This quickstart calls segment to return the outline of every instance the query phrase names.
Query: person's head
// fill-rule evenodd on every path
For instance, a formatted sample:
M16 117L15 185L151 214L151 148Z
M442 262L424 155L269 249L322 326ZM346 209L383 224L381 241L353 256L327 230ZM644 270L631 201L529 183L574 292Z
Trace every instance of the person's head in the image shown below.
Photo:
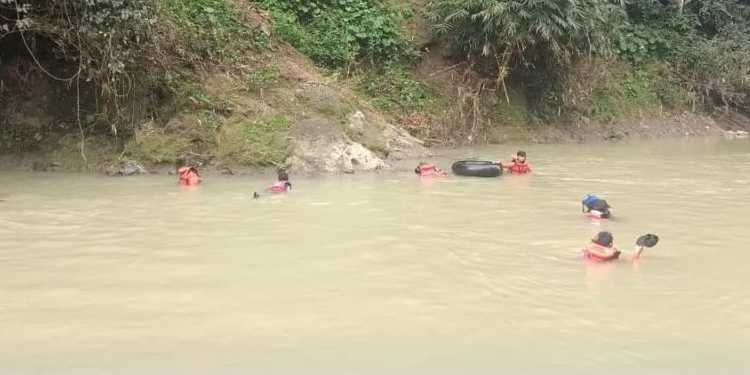
M608 247L612 247L613 243L613 237L611 233L606 231L600 231L593 239L592 237L592 242L593 242L601 246Z
M527 156L525 151L519 150L516 154L515 160L521 163L523 163L527 160L526 159Z
M289 178L286 172L282 170L281 169L278 173L278 180L281 181L288 181L289 179Z
M427 164L428 163L423 162L419 162L418 166L414 169L414 173L417 174L421 174L422 165L423 166Z

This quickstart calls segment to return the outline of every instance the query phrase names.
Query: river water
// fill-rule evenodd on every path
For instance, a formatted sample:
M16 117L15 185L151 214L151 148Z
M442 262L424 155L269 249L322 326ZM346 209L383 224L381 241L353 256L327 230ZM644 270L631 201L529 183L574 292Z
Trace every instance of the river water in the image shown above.
M293 193L251 200L251 192L270 183L270 177L209 177L202 186L190 189L177 186L172 175L119 178L57 173L0 172L0 284L0 374L576 374L746 374L750 372L750 267L746 252L749 246L750 145L747 141L683 140L602 145L536 145L526 147L535 174L487 179L451 177L438 180L421 180L410 171L414 163L404 163L397 171L310 179L292 177ZM628 255L638 235L653 231L662 241L634 264L628 256L616 263L593 265L581 261L580 250L595 232L605 229L613 232L616 245ZM507 159L516 148L504 146L440 152L433 160L448 170L451 160L468 157ZM589 191L605 197L613 207L614 221L594 222L581 216L579 201Z

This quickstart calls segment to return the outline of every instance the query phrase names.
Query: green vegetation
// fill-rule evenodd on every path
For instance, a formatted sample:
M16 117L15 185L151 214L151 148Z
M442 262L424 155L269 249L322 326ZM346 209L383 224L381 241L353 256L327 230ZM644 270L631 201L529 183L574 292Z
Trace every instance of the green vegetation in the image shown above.
M401 36L397 21L402 15L375 0L259 0L262 6L272 11L273 15L275 32L283 39L311 58L320 65L331 68L341 68L348 67L360 61L373 63L393 60L401 58L409 48Z
M432 143L471 142L490 139L508 139L501 127L513 127L520 136L529 130L523 127L586 122L601 123L671 111L750 111L750 3L746 0L437 0L407 3L384 0L86 0L0 0L0 109L0 145L20 152L57 144L62 160L79 154L84 165L108 158L91 149L89 159L81 155L90 147L152 163L168 163L187 154L208 161L217 158L245 165L281 165L286 157L292 119L310 112L342 124L358 105L351 95L335 95L338 84L350 85L390 118ZM286 41L330 74L327 79L341 79L325 90L305 89L292 92L299 82L318 81L318 73L306 74L304 64L294 63L300 70L271 59L295 59L278 41ZM408 37L418 27L422 32L426 24L434 33L433 41ZM45 113L29 115L32 98L47 106ZM61 99L56 103L39 99L50 94Z
M429 10L435 33L458 52L466 54L481 67L493 67L484 72L496 77L506 93L505 83L509 80L532 88L526 92L533 106L532 111L546 119L552 111L564 116L572 113L559 111L571 100L577 103L573 111L595 117L614 118L629 114L635 108L652 109L659 100L669 108L683 108L691 98L698 98L706 111L718 106L749 111L750 75L746 69L750 64L750 8L744 0L707 0L677 1L673 4L649 0L633 0L628 2L555 0L528 1L512 0L438 0L431 3ZM568 95L569 87L582 77L575 69L581 64L611 63L612 53L630 65L628 74L607 74L607 84L597 86L593 82L583 99L584 104Z
M180 35L178 37L183 41L174 50L177 55L182 57L186 62L195 63L205 59L217 61L238 59L244 51L254 46L256 36L241 25L230 3L225 0L166 0L159 3L162 8L159 13L176 25Z
M282 166L288 155L288 139L290 127L290 120L280 115L253 121L241 120L223 126L218 136L218 156L223 160L242 165L260 166L267 165Z
M280 72L278 67L272 66L258 69L249 74L246 79L249 90L254 91L271 87L273 85L278 83L280 78Z
M414 79L403 65L393 64L381 69L374 69L366 73L361 79L358 86L363 93L371 97L374 105L381 110L406 115L426 110L435 100L435 93L424 83Z

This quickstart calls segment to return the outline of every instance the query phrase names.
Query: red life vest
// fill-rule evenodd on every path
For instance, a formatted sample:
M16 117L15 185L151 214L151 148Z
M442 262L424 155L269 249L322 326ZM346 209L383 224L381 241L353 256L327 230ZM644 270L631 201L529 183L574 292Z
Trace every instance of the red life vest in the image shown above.
M603 217L601 212L594 210L592 210L584 214L586 216L594 220L608 220L609 217Z
M531 169L527 162L522 163L518 163L515 159L512 166L509 169L511 173L516 174L523 174L531 172Z
M592 243L587 247L582 250L584 255L584 259L590 260L596 262L604 262L614 260L619 258L620 252L616 249L612 247L607 247L594 243ZM613 254L609 256L603 256L598 253L593 251L592 248L604 249L609 250L614 250Z
M287 181L277 181L270 187L267 189L271 192L278 193L282 193L287 191L291 186L291 184Z
M201 181L200 175L199 175L197 170L193 167L180 167L178 171L180 182L180 184L185 185L198 185Z
M419 170L419 175L422 176L445 176L448 174L447 173L441 170L434 165L432 164L423 164L417 167L418 172Z

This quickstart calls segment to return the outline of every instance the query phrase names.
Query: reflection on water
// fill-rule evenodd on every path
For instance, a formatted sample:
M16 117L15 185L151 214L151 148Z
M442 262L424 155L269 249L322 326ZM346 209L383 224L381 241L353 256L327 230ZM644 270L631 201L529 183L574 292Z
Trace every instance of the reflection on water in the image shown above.
M750 368L747 350L750 346L750 283L744 254L749 243L750 142L677 141L588 146L530 146L526 149L537 173L531 176L504 176L498 179L449 178L423 181L412 175L413 163L405 163L397 172L296 180L293 194L252 200L250 195L271 179L210 177L197 189L180 188L170 176L119 178L58 174L0 173L0 311L0 374L161 374L176 373L269 374L437 374L557 373L572 374L745 374ZM615 264L591 265L580 261L580 249L593 233L605 229L614 232L616 245L629 254L638 235L652 231L662 240L635 265L625 259ZM616 220L594 223L581 216L579 200L591 191L611 202ZM434 160L445 169L464 155L499 159L516 151L508 146L443 152Z

